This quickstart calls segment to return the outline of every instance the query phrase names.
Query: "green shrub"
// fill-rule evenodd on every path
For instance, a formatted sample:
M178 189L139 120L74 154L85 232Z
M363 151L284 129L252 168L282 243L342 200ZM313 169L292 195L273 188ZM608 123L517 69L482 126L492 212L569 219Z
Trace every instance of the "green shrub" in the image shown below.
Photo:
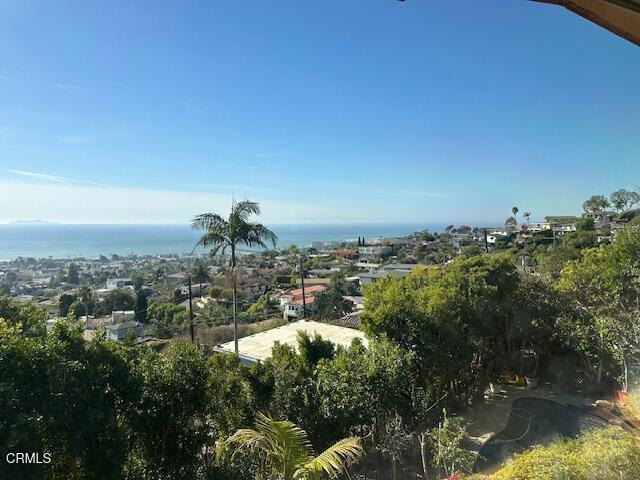
M575 439L562 439L544 447L539 447L515 457L497 472L487 477L473 477L477 479L484 478L494 480L541 480L545 479L574 480L640 479L640 436L614 427L584 434Z

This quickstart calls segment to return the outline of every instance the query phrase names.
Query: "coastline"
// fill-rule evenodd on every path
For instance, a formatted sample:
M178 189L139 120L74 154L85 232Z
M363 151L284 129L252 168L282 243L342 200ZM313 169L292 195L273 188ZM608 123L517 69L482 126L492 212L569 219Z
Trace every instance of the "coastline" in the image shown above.
M16 223L0 225L0 261L11 261L20 257L65 259L78 258L96 258L102 255L162 255L190 253L200 233L191 229L189 224L98 224ZM416 231L427 229L431 231L443 231L445 224L411 223L314 224L275 224L269 225L280 237L275 249L283 249L295 244L302 248L311 247L313 242L339 242L355 240L359 235L369 239L406 236Z

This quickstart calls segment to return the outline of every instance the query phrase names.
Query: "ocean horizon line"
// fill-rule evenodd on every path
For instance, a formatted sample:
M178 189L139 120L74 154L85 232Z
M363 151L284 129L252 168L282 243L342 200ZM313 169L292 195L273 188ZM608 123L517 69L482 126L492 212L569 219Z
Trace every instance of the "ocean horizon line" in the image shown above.
M16 221L0 222L0 226L102 226L190 226L192 222L73 222L41 221L18 220ZM360 221L356 222L344 221L321 221L285 222L273 222L264 221L260 222L266 225L296 226L299 225L303 226L320 225L324 226L329 225L345 226L354 225L397 225L401 226L416 225L448 225L452 222L422 221ZM469 222L456 222L455 225L469 225Z
M21 257L62 259L83 257L90 258L116 254L121 256L135 255L183 254L193 251L194 246L202 232L191 229L190 224L78 224L21 223L0 225L0 260L6 261ZM350 242L361 236L369 239L380 238L394 238L406 236L427 229L433 232L444 230L446 223L433 223L423 222L413 223L351 223L329 224L316 223L300 224L282 224L272 223L266 224L279 236L275 249L283 249L294 244L303 248L311 247L315 242Z

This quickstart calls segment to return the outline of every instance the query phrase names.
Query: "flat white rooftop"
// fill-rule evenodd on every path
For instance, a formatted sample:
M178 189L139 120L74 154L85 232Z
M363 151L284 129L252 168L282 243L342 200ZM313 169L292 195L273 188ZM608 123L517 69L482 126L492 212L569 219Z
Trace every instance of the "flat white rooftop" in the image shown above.
M272 349L276 341L289 345L297 349L297 331L303 331L314 337L316 332L324 339L329 340L335 344L347 347L351 345L353 339L359 338L364 346L368 344L363 332L353 329L330 324L312 321L299 320L291 323L239 339L239 354L242 359L250 362L263 361L271 356ZM218 346L215 350L221 352L234 353L234 342L232 341Z

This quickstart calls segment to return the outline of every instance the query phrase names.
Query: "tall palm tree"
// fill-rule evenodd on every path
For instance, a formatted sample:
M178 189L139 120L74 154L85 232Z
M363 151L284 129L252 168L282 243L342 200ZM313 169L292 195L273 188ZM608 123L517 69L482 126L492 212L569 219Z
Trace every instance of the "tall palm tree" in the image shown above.
M211 279L207 265L201 261L197 261L191 272L192 278L200 285L206 283L208 283Z
M529 225L529 221L531 213L531 212L527 212L529 211L523 213L523 218L527 221L527 225Z
M259 412L254 429L240 429L227 440L227 444L236 445L238 450L242 449L257 453L261 456L270 472L263 472L275 480L319 480L324 473L333 479L350 464L358 460L364 453L359 438L355 437L346 438L336 443L316 457L305 431L289 421L277 421Z
M517 221L517 214L519 211L518 207L514 207L516 206L512 207L512 212L515 218L516 218L516 223Z
M92 291L90 287L86 286L81 286L78 291L78 298L84 307L85 315L85 319L87 326L89 323L88 312L89 304L92 299Z
M237 202L233 201L230 213L227 219L215 213L205 213L192 218L192 228L196 230L204 230L205 232L196 244L195 248L200 247L210 247L212 256L230 251L230 272L232 284L234 340L235 352L238 353L237 300L237 246L258 247L267 248L267 242L272 242L274 249L277 241L277 235L264 225L250 221L251 215L260 215L261 210L258 203L247 200Z

